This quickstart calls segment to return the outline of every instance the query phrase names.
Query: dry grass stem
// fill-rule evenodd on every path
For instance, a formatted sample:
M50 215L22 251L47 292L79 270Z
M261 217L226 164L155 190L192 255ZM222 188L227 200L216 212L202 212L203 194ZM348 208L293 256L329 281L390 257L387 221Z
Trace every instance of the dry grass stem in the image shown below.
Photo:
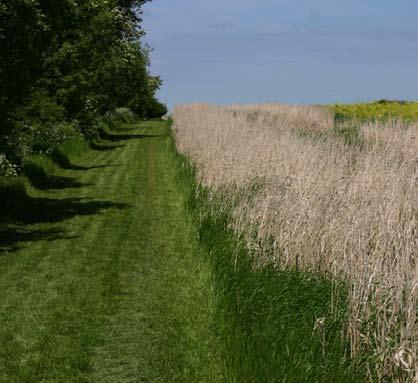
M326 108L302 106L265 105L221 107L197 104L177 107L174 112L174 129L179 150L190 158L197 167L199 180L215 194L222 193L227 208L233 206L233 229L247 237L248 246L260 262L274 262L281 268L294 267L324 273L349 281L349 308L348 323L343 331L350 340L352 356L373 355L368 366L379 381L412 382L416 363L416 301L417 283L415 245L416 181L417 126L392 121L386 124L370 123L359 127L363 145L348 145L333 133L333 116Z

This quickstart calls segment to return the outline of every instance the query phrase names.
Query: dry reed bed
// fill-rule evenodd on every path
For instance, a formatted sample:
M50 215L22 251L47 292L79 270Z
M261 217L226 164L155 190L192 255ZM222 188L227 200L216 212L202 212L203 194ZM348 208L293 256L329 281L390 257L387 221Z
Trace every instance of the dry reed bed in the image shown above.
M409 382L413 380L416 357L415 326L417 281L415 251L415 181L416 173L417 127L392 122L382 126L378 124L365 124L360 128L365 143L362 147L345 145L342 140L331 134L320 140L308 135L300 135L301 131L330 131L333 127L332 115L327 109L318 107L272 105L220 107L198 104L177 107L174 112L174 129L179 150L190 158L197 167L199 180L215 194L222 193L225 208L233 207L233 227L236 232L245 236L249 247L258 261L273 261L281 268L292 266L326 273L349 280L349 319L343 332L350 340L352 356L373 355L368 364L370 375L378 376L378 381Z

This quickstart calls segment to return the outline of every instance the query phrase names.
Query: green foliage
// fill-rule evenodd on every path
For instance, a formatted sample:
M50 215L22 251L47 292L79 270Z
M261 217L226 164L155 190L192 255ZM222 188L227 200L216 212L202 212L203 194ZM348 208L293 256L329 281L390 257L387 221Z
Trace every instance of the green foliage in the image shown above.
M52 152L55 146L75 138L80 137L80 133L76 122L70 123L66 122L46 123L42 124L36 120L31 121L27 120L21 120L7 135L3 135L0 139L2 147L10 161L16 164L22 164L26 157L33 154L43 153L48 154Z
M363 143L363 138L360 131L358 124L349 121L347 122L336 123L334 127L334 133L344 141L348 145L354 145L361 146Z
M130 109L126 108L117 108L114 113L113 116L113 120L116 122L122 123L131 124L135 123L137 121L137 117L135 115ZM109 118L108 121L110 120Z
M374 121L386 121L395 119L399 119L410 122L413 121L418 121L418 102L395 101L382 100L372 103L350 104L344 105L338 104L333 107L335 114L335 119L336 123L354 120L357 122Z
M23 120L33 121L37 123L44 124L56 123L65 120L65 109L62 105L58 105L55 99L48 94L44 89L37 89L33 91L33 92L27 105L19 111L16 116Z
M54 126L49 127L41 125L33 131L32 144L33 151L36 153L50 153L56 145L63 143L71 139L78 137L79 133L76 126L69 123L60 123Z
M151 98L148 105L147 104L148 110L148 117L151 118L160 118L167 114L168 112L167 106L156 99L155 98Z
M45 39L48 27L45 22L45 18L36 1L28 0L0 0L0 50L1 54L0 67L0 132L6 128L7 117L9 112L14 110L17 106L22 105L27 97L27 93L41 73L41 57L44 50Z
M10 160L21 160L26 155L43 151L50 151L51 147L73 137L75 130L90 139L96 136L99 127L97 119L119 107L131 107L136 115L142 118L161 116L165 108L155 99L155 93L161 85L160 77L149 75L149 49L142 44L141 9L147 0L111 0L107 1L89 0L84 1L70 0L57 1L45 0L0 0L0 50L2 54L0 65L0 144Z

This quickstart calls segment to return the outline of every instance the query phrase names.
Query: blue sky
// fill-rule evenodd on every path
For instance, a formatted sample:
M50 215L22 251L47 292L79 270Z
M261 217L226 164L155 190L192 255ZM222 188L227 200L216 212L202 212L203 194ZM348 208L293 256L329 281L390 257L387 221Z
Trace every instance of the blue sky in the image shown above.
M218 104L275 102L290 103L327 103L364 101L383 98L398 99L418 99L418 0L261 0L257 1L241 0L155 0L144 7L143 25L147 32L146 40L154 50L151 55L152 63L151 71L163 78L164 84L158 96L171 108L176 104L195 102L206 102Z

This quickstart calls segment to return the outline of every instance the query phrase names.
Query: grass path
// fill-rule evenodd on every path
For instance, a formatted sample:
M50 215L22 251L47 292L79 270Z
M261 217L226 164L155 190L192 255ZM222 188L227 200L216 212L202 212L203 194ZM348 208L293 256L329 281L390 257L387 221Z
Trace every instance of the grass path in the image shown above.
M210 323L213 307L209 267L196 256L200 249L185 204L182 186L178 179L167 124L159 122L145 122L110 137L118 146L112 149L104 147L89 151L75 161L87 169L57 170L57 175L74 178L76 187L31 191L39 214L30 217L1 235L8 248L0 254L0 382L218 382L220 375Z

